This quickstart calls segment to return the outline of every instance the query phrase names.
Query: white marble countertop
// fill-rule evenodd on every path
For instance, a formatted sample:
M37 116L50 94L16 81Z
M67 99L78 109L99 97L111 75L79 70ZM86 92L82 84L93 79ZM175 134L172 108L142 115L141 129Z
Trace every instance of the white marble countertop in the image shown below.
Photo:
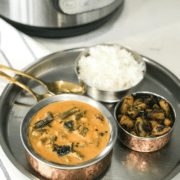
M101 43L116 43L121 45L126 46L136 51L141 54L150 58L164 66L177 76L180 80L180 49L180 0L154 0L148 1L142 0L134 1L130 0L126 0L124 4L123 10L121 14L118 14L112 18L112 20L108 22L100 28L86 34L76 37L60 39L32 38L32 39L46 49L46 54L66 49L89 46ZM5 166L12 170L9 171L10 179L17 180L21 179L26 180L26 178L13 166L11 164L7 158L1 150L0 155ZM14 68L20 69L24 67L30 62L25 62L20 68L19 64L14 61ZM180 173L172 179L176 180L180 179ZM5 27L0 27L1 32L6 31ZM25 53L21 52L21 56L27 57ZM36 49L32 47L32 52Z

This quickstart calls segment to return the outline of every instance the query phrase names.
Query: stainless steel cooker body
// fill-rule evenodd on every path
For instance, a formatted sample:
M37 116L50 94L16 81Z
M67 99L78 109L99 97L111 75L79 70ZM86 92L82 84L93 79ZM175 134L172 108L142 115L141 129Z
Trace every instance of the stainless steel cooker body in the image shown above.
M35 27L56 28L64 28L78 26L87 24L98 20L108 15L114 11L118 7L122 4L123 0L0 0L0 16L21 24Z

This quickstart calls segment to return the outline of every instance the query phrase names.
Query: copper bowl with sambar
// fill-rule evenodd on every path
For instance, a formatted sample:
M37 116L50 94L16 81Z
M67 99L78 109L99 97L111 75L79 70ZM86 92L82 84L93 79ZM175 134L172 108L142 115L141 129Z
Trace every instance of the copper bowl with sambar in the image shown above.
M61 95L57 95L43 99L34 105L25 116L21 125L20 131L21 139L25 149L26 153L27 159L32 168L37 172L43 177L48 179L57 180L73 180L94 179L107 169L108 165L110 164L114 145L116 141L117 137L117 126L116 122L114 118L108 110L100 103L88 97L80 95L66 94ZM79 129L88 121L90 125L91 121L85 117L81 114L81 119L78 118L78 111L73 115L69 117L65 117L66 114L61 113L61 115L53 114L54 117L61 116L61 120L57 124L58 127L61 123L65 129L64 133L69 133L69 142L72 142L71 145L65 145L67 140L66 135L62 134L58 135L52 138L51 133L46 139L41 137L41 141L35 144L40 147L46 141L46 148L43 152L51 150L52 155L49 154L47 158L44 157L44 154L40 154L33 144L30 137L32 131L32 136L42 137L46 137L47 132L46 131L50 132L50 128L54 126L55 120L48 124L45 123L52 120L52 116L49 111L46 118L43 117L39 118L38 113L43 111L46 107L54 107L51 109L59 109L52 104L58 103L67 103L70 101L75 104L78 102L86 104L94 108L104 116L100 116L95 115L94 123L97 123L96 128L94 134L98 135L96 139L98 143L96 143L96 147L101 147L102 138L106 138L107 143L103 149L96 155L92 158L81 162L81 159L86 158L86 157L83 153L90 150L81 150L85 147L84 144L74 141L75 138L73 134L79 132L78 136L84 136L80 139L84 139L87 135L86 132L89 132L93 127L94 129L96 125L88 126L89 130L85 127L80 130ZM104 124L107 124L108 129L103 131L97 128L99 123L103 127ZM56 145L57 138L60 138L61 135L62 145ZM32 129L31 125L36 116L38 120L35 125ZM59 159L65 160L66 163L60 163L55 161ZM93 144L95 142L94 139L89 138L89 144ZM74 157L76 163L71 163ZM63 108L66 109L67 104L65 104ZM76 127L74 123L80 124ZM86 143L87 147L91 146ZM79 123L80 121L84 121L83 123ZM52 159L54 155L56 158ZM69 120L64 118L70 118ZM48 121L42 121L46 119ZM79 147L79 153L77 150ZM40 135L37 133L42 133ZM42 118L43 120L39 120ZM107 122L103 121L106 120Z

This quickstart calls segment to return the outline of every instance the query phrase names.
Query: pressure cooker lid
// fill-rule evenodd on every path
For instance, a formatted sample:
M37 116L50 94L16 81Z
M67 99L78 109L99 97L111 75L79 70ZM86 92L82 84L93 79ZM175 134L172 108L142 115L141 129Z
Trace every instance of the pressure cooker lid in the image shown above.
M115 11L114 11L108 15L98 20L87 24L70 27L65 28L43 27L32 26L16 22L2 15L0 15L0 17L13 26L20 31L21 31L26 34L32 36L46 38L63 38L76 36L84 34L94 30L98 28L104 24L108 21L110 21L112 17L116 15L121 13L123 6L123 4L120 5L122 6L117 7Z

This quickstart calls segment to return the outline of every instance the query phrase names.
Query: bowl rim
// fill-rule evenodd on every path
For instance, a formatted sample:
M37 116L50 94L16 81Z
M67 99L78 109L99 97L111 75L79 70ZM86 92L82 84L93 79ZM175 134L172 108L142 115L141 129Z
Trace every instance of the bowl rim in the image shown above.
M143 59L141 55L135 51L131 50L131 49L124 46L122 46L118 44L109 44L101 43L103 44L98 44L94 46L92 46L85 48L85 50L81 52L78 56L75 61L75 72L79 80L80 81L82 82L87 86L95 90L97 90L101 92L112 93L117 93L129 90L135 87L141 83L144 79L146 74L147 68L146 63ZM99 46L117 46L121 49L124 49L131 53L132 55L135 59L137 61L135 57L134 56L134 55L138 56L138 58L143 64L144 69L143 72L143 78L137 83L133 86L125 89L120 90L116 90L110 91L99 89L95 87L91 86L88 84L83 80L81 78L78 71L79 71L78 63L81 57L84 55L88 54L90 48L96 47Z
M98 162L108 155L109 153L112 149L116 141L117 137L117 126L116 121L113 116L107 108L102 104L86 96L81 95L69 94L59 94L61 95L56 95L49 97L46 98L40 101L31 107L29 111L26 114L21 123L20 130L20 137L22 142L25 149L32 157L46 165L54 168L61 169L66 169L70 170L83 168L94 164ZM30 122L32 117L41 109L46 106L53 103L61 101L80 101L88 104L95 107L96 108L103 113L107 120L110 128L110 136L109 141L107 145L101 153L94 158L85 162L73 165L69 165L61 164L49 161L45 159L35 152L28 142L28 132L27 130L29 126L29 122Z
M144 141L150 140L148 141L152 140L156 140L164 137L171 133L173 131L176 121L176 112L174 108L170 102L164 97L163 96L153 92L147 91L136 91L138 92L134 92L129 95L145 94L153 95L161 98L164 100L166 100L169 104L170 105L174 115L174 122L172 126L171 130L164 134L160 136L154 137L149 137L151 138L145 137L141 137L134 135L130 133L121 126L118 122L117 116L116 113L117 115L117 110L119 106L122 102L125 97L125 96L117 103L114 109L114 117L118 125L117 124L118 128L119 128L129 135L137 139L142 140L146 140ZM119 136L118 137L119 139Z

